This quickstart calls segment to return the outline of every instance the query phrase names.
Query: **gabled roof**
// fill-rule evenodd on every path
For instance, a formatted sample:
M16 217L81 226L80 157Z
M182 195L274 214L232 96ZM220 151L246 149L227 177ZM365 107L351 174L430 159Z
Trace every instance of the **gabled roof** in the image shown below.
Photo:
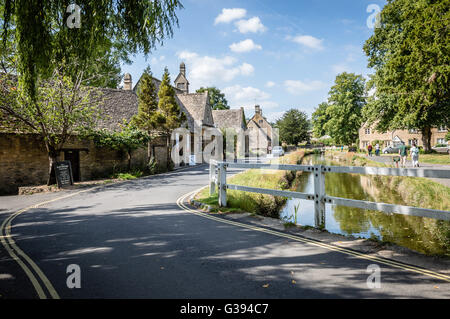
M176 96L179 102L179 104L182 110L186 114L188 121L188 125L191 130L196 126L207 126L214 127L214 121L211 108L209 104L209 96L207 91L203 93L177 94Z
M246 129L247 127L245 119L245 116L243 108L239 109L221 110L213 110L212 112L215 125L220 129L231 128L238 130L239 129Z
M181 73L180 72L174 81L174 83L180 83L178 82L190 84L186 77Z

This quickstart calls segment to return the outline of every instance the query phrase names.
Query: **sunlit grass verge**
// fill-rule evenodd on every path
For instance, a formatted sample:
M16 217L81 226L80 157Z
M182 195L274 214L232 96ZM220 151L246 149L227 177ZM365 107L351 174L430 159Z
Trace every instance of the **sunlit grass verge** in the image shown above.
M218 209L218 199L217 194L209 197L209 189L205 188L198 193L195 199L198 201L211 206L213 211L230 212L243 211L269 217L279 218L279 212L286 202L287 198L276 196L231 190L227 190L227 207ZM296 176L295 172L275 170L265 170L251 169L236 175L227 179L227 183L232 184L245 186L280 190L289 189ZM272 163L293 164L298 164L305 155L305 150L298 150L281 158L272 161Z
M400 195L405 205L426 208L442 210L450 210L450 188L426 178L414 177L386 176L371 176L367 175L375 184L378 189L385 189L389 195L389 190L393 190ZM386 167L393 166L377 162L355 153L350 153L330 152L334 159L344 161L346 165L355 166Z

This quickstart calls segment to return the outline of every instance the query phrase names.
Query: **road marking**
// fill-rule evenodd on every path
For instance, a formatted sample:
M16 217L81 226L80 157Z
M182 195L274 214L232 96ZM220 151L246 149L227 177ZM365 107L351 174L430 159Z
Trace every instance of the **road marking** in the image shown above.
M38 208L45 205L64 199L68 198L103 187L109 187L128 182L131 180L125 180L110 184L104 184L62 196L36 204L20 210L12 214L5 219L0 227L0 241L8 253L19 265L25 273L31 282L37 294L40 299L47 299L47 296L40 282L36 277L36 274L49 293L51 298L56 299L60 299L58 294L48 278L47 278L43 272L31 258L17 246L11 235L11 229L12 227L11 222L19 215L29 210ZM186 170L193 167L187 167L165 173L154 175L155 176L167 175ZM147 179L145 177L141 179Z
M368 260L387 265L404 270L419 273L426 276L431 277L445 281L450 283L450 276L432 271L427 269L421 268L396 261L379 257L369 255L352 250L336 246L294 235L284 233L277 231L250 225L213 216L199 210L190 208L184 204L186 199L199 191L200 190L195 190L180 197L177 201L177 205L182 209L198 216L210 219L222 223L233 225L239 227L244 228L277 236L308 244L330 250L353 256L362 259Z

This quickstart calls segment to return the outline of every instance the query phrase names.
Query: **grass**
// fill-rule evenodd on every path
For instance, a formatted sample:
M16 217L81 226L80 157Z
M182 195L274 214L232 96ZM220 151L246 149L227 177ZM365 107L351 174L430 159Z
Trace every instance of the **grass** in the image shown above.
M433 164L450 165L450 156L447 154L420 154L419 157L419 162L431 164ZM383 154L380 156L388 157L399 156L396 154Z
M113 179L124 180L131 180L139 178L145 175L144 174L142 171L138 170L135 171L123 173L118 173L112 174L109 178Z
M259 214L260 215L278 218L280 209L286 202L286 198L269 195L252 193L232 190L227 190L227 208L221 208L220 212L242 211ZM252 169L238 174L228 179L226 183L253 187L282 190L290 187L292 182L295 178L296 173L276 170L262 170ZM298 150L281 158L272 160L271 163L290 164L296 164L302 159L305 154L305 150ZM209 189L205 188L197 195L196 200L213 207L218 207L218 202L217 193L213 196L209 196Z
M426 178L391 176L373 176L367 175L375 182L378 187L380 187L397 192L405 203L410 206L442 210L450 210L450 188ZM393 166L373 161L361 155L354 153L350 153L330 152L329 154L336 158L346 162L347 165L358 166L384 167ZM426 154L429 155L437 155L435 154Z

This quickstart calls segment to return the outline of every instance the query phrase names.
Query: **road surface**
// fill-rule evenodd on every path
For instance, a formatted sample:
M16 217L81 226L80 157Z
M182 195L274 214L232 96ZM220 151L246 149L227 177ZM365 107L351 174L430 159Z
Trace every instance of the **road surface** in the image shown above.
M450 283L434 277L387 264L379 264L381 271L380 288L369 288L367 280L370 275L367 270L375 261L337 250L288 237L276 232L266 232L236 224L227 223L223 218L211 219L180 207L177 202L182 196L208 184L208 170L205 165L184 170L84 191L80 193L60 193L46 196L45 200L70 195L14 216L7 211L0 212L4 245L0 249L0 298L387 298L410 297L450 298ZM5 207L10 203L15 211L28 205L37 197L28 197L21 208L18 197L0 198ZM75 281L72 270L67 274L68 265L77 265L80 270L80 288L69 288ZM7 236L9 220L11 237Z

